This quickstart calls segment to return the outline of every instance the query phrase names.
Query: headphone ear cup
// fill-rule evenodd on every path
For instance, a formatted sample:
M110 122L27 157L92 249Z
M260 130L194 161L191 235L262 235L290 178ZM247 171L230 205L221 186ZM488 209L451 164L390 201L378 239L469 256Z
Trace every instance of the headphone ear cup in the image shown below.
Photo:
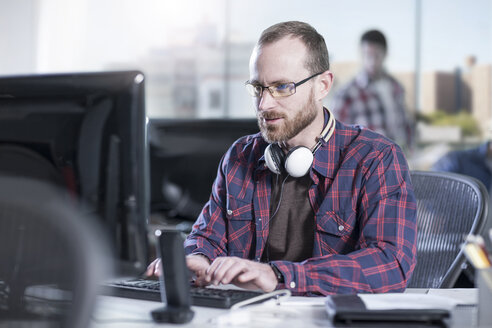
M267 166L270 170L271 171L276 174L281 174L281 173L284 169L284 164L285 156L281 148L276 144L269 144L265 150L264 156L265 158L265 162Z
M291 149L288 153L285 158L285 169L289 175L296 178L301 177L307 174L313 163L314 157L313 153L309 148L302 146L298 146Z

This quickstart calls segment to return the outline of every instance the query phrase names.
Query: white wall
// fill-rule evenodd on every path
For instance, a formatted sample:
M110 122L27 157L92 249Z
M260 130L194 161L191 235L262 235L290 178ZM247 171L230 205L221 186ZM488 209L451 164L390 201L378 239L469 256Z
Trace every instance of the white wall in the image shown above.
M38 0L0 0L0 75L24 74L30 73L36 69L37 45L37 38L36 34L38 19Z

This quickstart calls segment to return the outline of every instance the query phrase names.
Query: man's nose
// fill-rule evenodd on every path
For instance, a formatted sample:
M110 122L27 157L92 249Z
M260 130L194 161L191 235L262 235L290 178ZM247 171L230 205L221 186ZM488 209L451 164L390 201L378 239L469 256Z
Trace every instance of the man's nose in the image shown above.
M259 99L259 103L258 108L261 110L266 110L270 109L274 106L275 102L275 99L270 92L269 89L265 88L262 93L261 97Z

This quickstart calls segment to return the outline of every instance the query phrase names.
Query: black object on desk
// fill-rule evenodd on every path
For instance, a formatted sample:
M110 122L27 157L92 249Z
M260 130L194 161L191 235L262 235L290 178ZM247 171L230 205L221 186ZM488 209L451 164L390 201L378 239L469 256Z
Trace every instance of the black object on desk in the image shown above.
M332 295L327 297L326 306L328 314L333 323L337 327L353 326L360 327L447 327L446 319L450 317L449 311L442 309L388 309L376 310L368 309L362 299L356 294L348 295Z
M162 273L160 276L160 285L162 300L167 305L162 308L152 311L151 313L153 320L157 322L184 323L191 321L195 313L190 309L191 303L189 289L189 274L186 265L183 244L184 240L180 231L170 230L157 230L156 234L158 241L158 246L157 251L161 259L162 269Z

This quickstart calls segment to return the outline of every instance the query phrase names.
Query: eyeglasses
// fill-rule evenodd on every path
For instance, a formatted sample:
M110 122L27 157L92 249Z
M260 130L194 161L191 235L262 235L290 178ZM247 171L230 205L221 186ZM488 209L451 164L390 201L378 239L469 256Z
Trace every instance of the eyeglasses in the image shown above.
M248 92L251 96L261 98L264 89L268 89L273 98L287 97L296 93L296 87L300 86L309 80L323 73L324 72L319 72L303 80L296 83L295 82L281 83L276 84L269 86L263 86L257 83L252 83L246 80L245 85Z

